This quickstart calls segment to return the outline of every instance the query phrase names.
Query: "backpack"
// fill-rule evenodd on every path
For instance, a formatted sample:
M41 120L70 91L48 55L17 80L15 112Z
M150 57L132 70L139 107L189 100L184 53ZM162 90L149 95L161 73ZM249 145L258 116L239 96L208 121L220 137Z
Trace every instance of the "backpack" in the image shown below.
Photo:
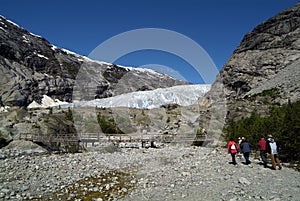
M269 143L271 150L271 154L277 154L277 145L275 141Z
M230 149L230 153L237 153L237 149L235 144L231 144Z

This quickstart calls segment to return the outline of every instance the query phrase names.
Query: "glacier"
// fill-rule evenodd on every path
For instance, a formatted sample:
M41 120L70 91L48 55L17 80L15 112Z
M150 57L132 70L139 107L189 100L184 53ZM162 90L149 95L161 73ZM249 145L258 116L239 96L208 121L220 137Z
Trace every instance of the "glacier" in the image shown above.
M197 102L204 94L210 90L212 84L195 84L191 85L182 85L165 88L159 88L154 90L148 91L142 91L127 93L112 97L100 99L96 99L88 101L75 101L72 103L66 104L62 104L59 106L64 108L71 107L94 107L103 108L120 107L124 107L144 109L149 109L158 108L163 105L170 104L177 104L183 106L188 106L193 104Z
M212 84L195 84L191 85L182 85L165 88L159 88L154 90L148 91L140 91L123 94L116 96L107 98L90 100L91 101L76 101L75 99L73 103L62 102L58 100L53 100L44 94L41 105L34 101L30 104L29 104L28 108L36 108L59 107L63 108L84 107L93 107L104 108L121 107L125 107L143 109L149 109L158 108L163 105L170 104L177 104L181 106L187 106L195 104L206 93L210 90Z

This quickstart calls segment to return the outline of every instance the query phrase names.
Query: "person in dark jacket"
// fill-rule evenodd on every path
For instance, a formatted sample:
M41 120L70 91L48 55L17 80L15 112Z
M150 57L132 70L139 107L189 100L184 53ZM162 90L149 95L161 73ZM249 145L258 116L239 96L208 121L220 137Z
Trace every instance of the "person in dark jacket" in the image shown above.
M240 145L241 151L242 152L245 159L245 162L247 165L251 163L251 160L250 162L249 158L251 151L251 149L252 145L247 141L245 137L242 137L242 141Z
M279 150L277 145L275 141L272 136L273 135L268 135L268 137L266 145L267 154L270 155L272 165L272 169L275 170L276 170L276 166L277 164L279 166L279 170L283 169L282 168L281 163L280 165L280 161L278 157L278 152Z
M267 159L266 146L267 142L263 136L258 142L258 146L260 151L260 156L263 162L264 168L268 167L267 166Z

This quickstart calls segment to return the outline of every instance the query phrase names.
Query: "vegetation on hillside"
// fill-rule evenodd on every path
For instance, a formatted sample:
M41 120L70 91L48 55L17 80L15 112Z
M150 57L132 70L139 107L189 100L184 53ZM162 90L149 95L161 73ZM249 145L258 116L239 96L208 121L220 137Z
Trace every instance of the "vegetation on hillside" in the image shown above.
M268 134L271 134L277 142L279 146L280 150L280 156L289 161L300 161L300 101L293 103L289 102L289 103L280 107L276 107L272 108L270 115L265 117L262 117L255 113L253 113L249 118L245 118L239 121L235 122L230 122L228 126L223 130L227 133L226 137L228 141L232 136L236 141L238 137L244 136L256 147L258 140L262 137L267 137Z
M117 127L116 123L113 118L111 118L109 119L104 116L100 114L97 115L97 120L103 132L103 133L108 134L123 134L123 132Z

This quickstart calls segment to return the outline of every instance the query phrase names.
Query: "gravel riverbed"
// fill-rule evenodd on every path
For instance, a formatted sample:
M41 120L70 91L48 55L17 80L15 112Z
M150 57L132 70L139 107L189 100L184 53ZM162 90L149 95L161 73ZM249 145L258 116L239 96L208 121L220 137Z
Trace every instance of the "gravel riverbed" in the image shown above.
M272 170L259 164L259 160L252 157L251 165L243 165L243 158L237 160L239 165L229 164L231 157L223 148L192 147L179 145L167 145L162 148L154 149L120 149L112 153L103 153L96 151L72 154L61 154L9 157L0 159L0 200L98 200L155 200L159 201L172 200L186 200L190 201L213 200L288 200L300 200L300 172L285 167L281 170Z

